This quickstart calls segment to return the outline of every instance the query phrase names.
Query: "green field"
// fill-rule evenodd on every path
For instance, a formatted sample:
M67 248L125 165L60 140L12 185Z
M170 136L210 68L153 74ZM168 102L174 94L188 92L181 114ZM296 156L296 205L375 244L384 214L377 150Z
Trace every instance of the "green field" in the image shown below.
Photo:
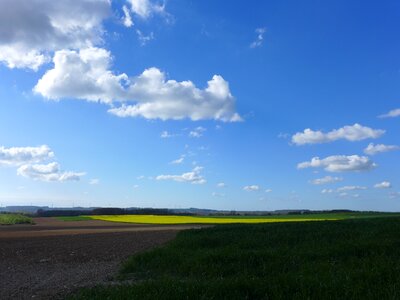
M123 266L119 275L120 285L104 286L82 290L70 299L400 299L400 217L391 218L361 218L339 221L288 223L245 224L219 225L211 228L183 231L178 234L177 238L165 246L130 258Z
M24 224L31 224L33 223L32 219L26 216L18 214L0 214L0 225L5 225Z
M330 214L278 215L270 216L199 216L149 215L102 215L88 216L66 217L58 217L58 219L65 221L82 221L91 219L98 220L127 223L148 224L222 224L245 223L265 223L288 222L320 221L331 220L339 220L363 218L371 218L393 216L400 216L400 214L380 213L332 213Z

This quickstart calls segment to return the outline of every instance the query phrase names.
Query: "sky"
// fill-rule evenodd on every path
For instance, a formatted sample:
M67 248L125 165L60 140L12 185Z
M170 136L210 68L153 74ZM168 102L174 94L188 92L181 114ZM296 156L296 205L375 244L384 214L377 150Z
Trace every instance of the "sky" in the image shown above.
M79 1L23 0L1 0L0 5L0 205L44 205L57 207L88 206L183 208L191 207L230 210L339 209L400 211L400 5L398 1L343 0L327 1L296 0L238 1L184 0L83 0Z

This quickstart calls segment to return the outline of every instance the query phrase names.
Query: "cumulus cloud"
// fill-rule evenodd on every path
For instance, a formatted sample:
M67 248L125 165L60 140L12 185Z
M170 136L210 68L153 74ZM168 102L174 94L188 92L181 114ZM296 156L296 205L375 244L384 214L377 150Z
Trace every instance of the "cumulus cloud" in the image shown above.
M58 181L62 182L67 181L79 181L81 177L85 175L85 173L81 172L80 173L67 171L69 172L60 171L59 163L53 162L48 164L33 164L23 165L17 169L17 174L19 175L36 180L47 181Z
M205 89L199 89L190 81L183 81L167 80L165 73L156 68L147 69L138 76L130 78L124 73L117 75L110 71L110 67L112 59L110 53L104 49L91 47L77 51L73 50L61 50L56 52L53 60L54 68L46 72L34 88L34 91L48 99L57 100L65 98L74 98L89 101L97 101L114 106L107 111L119 117L143 117L147 119L176 120L188 118L192 120L212 119L230 122L241 121L241 117L235 112L235 100L230 91L228 82L218 75L214 75ZM115 104L123 102L121 106L115 108Z
M255 48L260 47L263 43L264 39L264 35L266 31L266 28L257 28L255 31L257 35L257 37L255 41L254 41L250 44L250 48Z
M44 145L36 147L15 147L7 148L3 146L0 147L0 166L11 166L18 167L17 172L18 175L37 180L48 181L77 181L86 173L82 173L61 171L58 162L53 162L46 164L38 164L53 159L55 155L48 145Z
M378 130L367 127L361 125L357 123L351 126L345 126L341 128L333 130L327 133L320 131L314 131L310 129L305 129L304 132L297 133L292 136L292 142L297 145L327 143L342 139L350 141L359 141L371 138L376 139L383 135L386 132L383 130Z
M243 120L235 111L235 101L230 91L228 82L218 75L214 75L212 79L208 82L208 86L204 90L199 89L190 81L186 81L178 82L174 80L166 80L165 74L156 68L151 68L146 70L140 75L133 79L128 91L129 98L137 102L135 105L123 105L117 108L110 109L109 112L120 117L136 117L140 116L147 119L178 120L188 118L195 121L199 120L208 119L220 120L227 122L235 122Z
M91 101L97 101L111 104L114 99L124 99L128 96L123 84L129 80L126 74L114 75L109 69L111 61L111 57L110 52L104 49L91 47L77 51L71 50L61 50L56 52L53 60L54 64L54 68L46 72L34 88L34 92L38 93L48 99L57 100L64 98L73 98Z
M311 181L310 182L315 185L321 185L334 183L343 181L343 179L342 177L338 177L326 176L322 178L315 179Z
M3 146L0 147L0 166L3 165L18 166L24 164L32 163L36 163L42 161L53 158L55 153L46 145L35 147L15 147L7 148Z
M217 187L220 188L225 188L226 186L227 185L223 182L221 182L217 184Z
M202 184L206 183L206 182L205 178L201 175L201 172L203 168L199 166L197 166L190 172L184 173L180 175L160 175L156 177L156 180L171 180L179 182L185 182L193 184Z
M260 190L260 187L257 185L248 185L250 186L245 186L244 185L243 190L251 192L252 191L256 191Z
M383 182L375 184L374 187L374 188L381 189L387 189L392 187L392 184L388 181L383 181Z
M111 6L109 0L85 0L75 1L72 6L70 0L32 0L28 1L22 0L2 0L0 3L0 62L4 63L10 68L28 68L36 70L44 63L49 61L50 53L61 49L70 48L74 49L91 46L101 43L103 31L102 22L111 15Z
M400 150L400 146L393 145L375 144L371 143L364 149L364 153L368 155L374 155L380 153L388 152L393 151Z
M367 157L355 155L348 156L342 155L337 155L335 156L330 156L321 160L319 157L313 157L311 161L307 162L303 162L298 164L298 169L313 168L322 168L329 172L340 172L363 171L368 171L373 169L378 166Z
M395 109L393 110L392 110L385 114L378 116L381 118L390 118L399 117L400 115L400 109Z
M270 193L274 190L270 189L266 189L265 191L266 193Z

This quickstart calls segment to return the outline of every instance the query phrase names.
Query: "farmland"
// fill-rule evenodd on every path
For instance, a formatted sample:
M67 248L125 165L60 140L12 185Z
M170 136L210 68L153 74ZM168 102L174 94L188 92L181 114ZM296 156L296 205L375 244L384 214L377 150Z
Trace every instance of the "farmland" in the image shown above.
M83 290L69 297L73 299L314 299L398 299L400 295L398 287L400 283L400 217L392 218L357 218L339 221L288 223L242 224L221 225L204 229L179 232L177 238L162 247L140 254L134 255L125 262L119 273L120 285L104 286ZM128 281L125 285L123 280L133 280L133 284Z
M35 225L27 224L21 224L17 226L0 226L0 299L64 299L66 295L82 286L91 286L102 283L109 283L117 272L121 263L131 255L148 250L161 245L175 237L177 231L200 226L178 225L171 225L155 226L108 222L93 220L64 222L53 218L33 218Z
M60 217L61 220L67 221L88 220L92 219L112 222L144 224L234 224L238 223L245 224L268 223L287 222L325 221L329 221L364 218L372 218L392 216L400 216L400 214L380 213L333 213L329 214L280 215L262 216L197 216L151 215L99 215L89 216L67 217Z
M0 214L0 225L5 225L24 224L30 224L33 222L32 219L26 216L18 214Z

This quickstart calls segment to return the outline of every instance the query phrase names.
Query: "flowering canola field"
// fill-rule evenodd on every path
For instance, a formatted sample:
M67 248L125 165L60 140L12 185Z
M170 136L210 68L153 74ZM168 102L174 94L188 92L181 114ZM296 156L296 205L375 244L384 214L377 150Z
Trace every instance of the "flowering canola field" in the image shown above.
M341 219L334 216L317 218L312 216L307 217L293 216L291 218L275 216L273 217L212 217L190 216L170 216L148 215L99 215L95 216L90 216L91 219L115 222L146 224L221 224L246 223L250 224L259 223L293 222L336 220Z

